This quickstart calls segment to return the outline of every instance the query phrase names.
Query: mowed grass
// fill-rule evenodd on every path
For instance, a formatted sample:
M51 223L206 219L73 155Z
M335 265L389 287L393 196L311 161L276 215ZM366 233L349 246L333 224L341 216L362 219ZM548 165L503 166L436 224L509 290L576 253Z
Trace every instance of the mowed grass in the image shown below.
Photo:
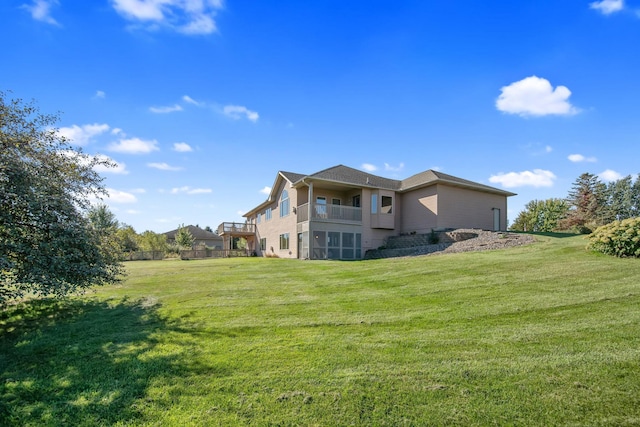
M242 426L293 425L309 426L526 425L640 425L640 260L614 258L586 252L584 237L538 236L535 244L506 250L358 262L312 261L255 258L190 261L156 261L127 263L129 275L122 285L101 288L90 294L60 302L36 302L9 309L0 316L0 424L27 426L56 425Z

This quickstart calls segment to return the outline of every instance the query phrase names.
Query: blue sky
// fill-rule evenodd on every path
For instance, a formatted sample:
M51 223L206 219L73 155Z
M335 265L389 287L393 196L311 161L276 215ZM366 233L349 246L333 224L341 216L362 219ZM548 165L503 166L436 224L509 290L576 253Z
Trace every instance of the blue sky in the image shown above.
M596 173L604 182L640 172L638 157L640 78L640 0L568 1L547 0L491 1L394 1L100 0L3 0L0 4L0 35L4 41L0 74L0 88L26 100L35 99L43 113L61 112L60 132L89 154L110 157L118 166L102 173L110 195L105 201L120 221L138 230L168 231L183 223L216 228L222 221L243 221L242 214L265 200L278 170L307 174L341 164L399 180L430 168L517 193L508 203L511 222L530 200L566 196L573 182L584 172Z

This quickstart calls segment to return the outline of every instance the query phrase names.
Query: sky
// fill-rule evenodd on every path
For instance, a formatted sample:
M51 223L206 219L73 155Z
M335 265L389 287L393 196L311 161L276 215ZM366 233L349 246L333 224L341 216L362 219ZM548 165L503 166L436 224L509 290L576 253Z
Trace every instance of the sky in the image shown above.
M340 164L399 180L430 168L518 194L509 198L508 218L512 222L529 201L565 197L580 174L589 172L608 182L639 173L640 87L640 0L518 0L481 2L476 0L320 1L278 0L1 0L0 5L0 36L3 41L0 72L0 88L12 97L35 101L43 113L60 113L59 132L87 154L111 159L116 167L100 171L109 194L103 200L121 223L133 226L137 232L173 230L182 224L216 227L224 221L244 221L243 214L266 200L279 170L307 175Z

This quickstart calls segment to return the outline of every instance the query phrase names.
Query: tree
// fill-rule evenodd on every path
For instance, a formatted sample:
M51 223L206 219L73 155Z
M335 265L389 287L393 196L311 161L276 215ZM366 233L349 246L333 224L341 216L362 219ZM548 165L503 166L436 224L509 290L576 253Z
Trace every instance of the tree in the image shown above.
M108 232L115 232L119 225L119 224L115 216L109 209L105 204L100 203L90 208L87 216L91 224L94 228L98 230L102 230Z
M195 239L191 232L183 224L178 227L175 236L175 241L178 248L182 250L187 249L192 249Z
M144 251L160 251L164 252L167 248L167 242L165 234L158 234L148 230L138 236L138 244L140 249Z
M116 237L119 243L122 252L133 252L138 250L138 236L133 227L129 225L123 224L116 232Z
M105 193L101 178L93 168L98 165L113 166L110 162L89 156L72 147L55 129L58 116L41 114L33 102L25 103L19 99L9 100L4 92L0 92L0 198L2 205L0 212L0 305L29 293L41 296L51 295L60 296L95 285L102 285L117 282L123 270L121 265L112 253L103 251L99 237L84 214L92 197L99 197Z
M566 214L569 208L566 200L553 198L545 200L534 200L527 203L524 211L520 212L518 216L510 228L515 231L546 232L557 231L559 223Z
M581 232L590 232L603 222L602 213L602 209L606 204L606 186L600 182L596 176L590 173L583 173L574 183L566 201L569 205L569 210L565 218L561 221L560 226L563 229L575 229Z

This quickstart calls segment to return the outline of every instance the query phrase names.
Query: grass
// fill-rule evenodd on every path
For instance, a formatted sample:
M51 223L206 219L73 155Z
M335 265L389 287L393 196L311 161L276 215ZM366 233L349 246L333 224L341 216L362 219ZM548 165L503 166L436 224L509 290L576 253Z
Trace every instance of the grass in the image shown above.
M358 262L308 261L256 258L191 261L153 261L128 263L129 276L122 285L97 289L91 294L62 301L34 301L0 313L0 423L17 426L74 425L208 426L213 425L395 426L436 425L640 425L640 260L608 257L586 252L582 236L540 235L536 244L506 250Z

